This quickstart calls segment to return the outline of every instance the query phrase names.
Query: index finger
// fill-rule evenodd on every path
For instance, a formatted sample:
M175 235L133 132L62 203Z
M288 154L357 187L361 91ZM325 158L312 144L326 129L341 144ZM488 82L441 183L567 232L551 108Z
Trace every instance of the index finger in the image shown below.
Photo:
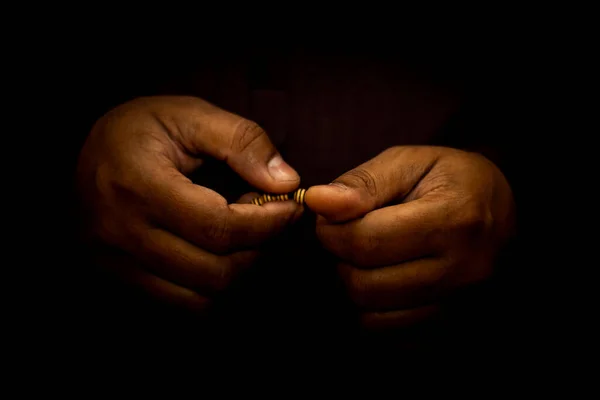
M169 96L167 102L163 96L157 102L153 99L146 99L152 114L165 131L170 133L180 147L185 150L185 154L195 157L208 155L225 162L244 179L253 186L267 192L289 192L297 186L300 179L297 173L283 159L265 131L257 124L238 115L224 110L202 99L186 96Z
M271 203L260 206L249 204L228 204L226 199L213 190L195 184L178 172L168 179L163 176L148 183L148 209L155 223L199 247L215 253L221 254L255 247L282 231L302 213L302 208L293 201Z
M349 222L339 224L326 222L325 218L321 218L317 226L317 234L325 247L343 260L360 267L371 268L391 265L418 258L439 254L443 249L443 235L448 225L448 215L442 203L433 200L428 197L397 205L378 209L367 214L363 217Z

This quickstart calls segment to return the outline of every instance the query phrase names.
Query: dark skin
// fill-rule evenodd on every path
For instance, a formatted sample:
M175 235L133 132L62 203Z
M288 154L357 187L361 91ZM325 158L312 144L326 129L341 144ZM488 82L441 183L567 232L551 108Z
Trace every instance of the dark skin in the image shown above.
M424 320L437 314L442 300L456 291L489 278L492 272L495 256L509 237L514 226L513 201L510 189L504 177L495 165L479 154L441 147L391 147L371 160L339 177L329 185L312 187L307 194L307 205L318 212L317 234L323 245L341 259L338 269L352 299L362 311L361 317L364 325L371 328L403 327Z
M285 193L296 189L301 181L299 175L280 158L267 133L254 123L199 99L190 97L156 97L138 99L118 107L97 122L82 150L78 167L79 189L88 220L87 232L90 239L116 249L123 250L134 263L107 262L121 277L143 288L157 299L201 313L208 308L214 294L226 289L234 277L255 262L260 245L292 225L303 213L303 208L292 201L268 203L262 206L249 204L250 193L231 205L215 191L192 183L186 176L202 165L207 156L221 160L260 192ZM337 178L331 184L310 187L306 195L306 205L318 215L316 234L323 246L339 258L338 269L351 298L360 310L364 326L370 328L396 328L414 324L436 315L443 299L460 289L485 280L492 272L495 256L514 231L514 205L511 190L501 171L482 155L449 148L424 146L395 146Z
M201 167L203 154L222 160L259 189L273 191L291 191L299 185L299 177L287 164L278 162L277 152L262 129L253 123L195 98L159 98L140 98L115 109L96 124L82 150L78 167L79 189L89 218L87 229L91 240L123 251L138 262L119 262L115 272L158 298L194 311L203 311L214 293L226 288L237 272L251 265L256 256L256 247L283 229L302 212L294 202L268 204L264 208L246 204L230 204L216 192L192 183L185 175ZM275 179L267 166L270 160L277 161L273 170L279 179ZM111 259L106 266L116 265Z

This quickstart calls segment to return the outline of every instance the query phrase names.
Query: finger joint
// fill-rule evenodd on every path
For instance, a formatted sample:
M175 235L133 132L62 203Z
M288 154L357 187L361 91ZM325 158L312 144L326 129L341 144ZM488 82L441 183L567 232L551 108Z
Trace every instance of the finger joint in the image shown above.
M352 187L356 187L364 189L367 193L367 194L373 198L375 198L378 192L378 188L376 176L370 171L364 168L359 167L349 171L340 178L337 182Z
M239 154L243 152L247 149L256 141L265 136L266 136L266 132L255 122L243 119L236 129L231 147L232 151Z
M230 248L231 242L231 233L230 224L227 218L221 217L215 217L209 226L207 230L207 234L209 242L211 243L214 251L219 252L226 252Z

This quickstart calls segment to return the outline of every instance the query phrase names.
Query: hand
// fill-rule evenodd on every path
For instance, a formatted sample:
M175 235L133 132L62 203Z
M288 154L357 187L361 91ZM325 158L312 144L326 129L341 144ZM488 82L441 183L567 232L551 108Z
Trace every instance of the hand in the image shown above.
M208 156L225 162L248 183L265 192L290 192L299 185L299 175L284 162L263 130L254 123L220 109L198 98L186 97L154 97L137 99L114 109L96 123L81 152L77 174L78 189L87 221L86 230L92 240L123 252L137 262L118 267L118 273L160 299L194 310L204 310L211 295L225 288L239 271L251 264L257 254L256 247L280 231L299 216L301 209L294 201L270 203L260 207L249 204L228 204L225 198L212 190L192 183L185 175L201 167Z
M352 299L361 310L361 320L366 327L373 328L401 327L415 324L436 314L442 300L460 288L482 281L490 276L497 252L514 231L514 207L512 193L503 175L495 165L481 155L449 148L412 146L390 148L371 160L341 176L329 185L311 187L306 194L306 204L318 214L317 235L324 246L340 258L339 271Z

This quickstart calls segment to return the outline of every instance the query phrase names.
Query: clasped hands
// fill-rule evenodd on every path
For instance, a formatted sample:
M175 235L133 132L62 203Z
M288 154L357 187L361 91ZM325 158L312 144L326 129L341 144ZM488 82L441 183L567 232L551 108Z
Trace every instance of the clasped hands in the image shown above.
M254 263L260 244L279 233L300 217L305 210L293 201L267 203L261 206L250 204L248 195L231 204L217 192L193 183L187 176L202 166L207 157L221 160L258 190L271 193L284 193L296 190L301 178L281 157L264 131L257 124L194 97L147 97L134 100L110 111L95 124L81 152L77 172L77 181L87 235L90 240L118 250L136 262L105 265L124 278L145 289L156 298L196 311L205 311L214 295L227 288L236 275ZM316 234L323 246L339 259L338 270L350 297L360 311L363 324L368 327L400 326L435 315L441 302L455 291L490 277L497 254L514 230L514 203L510 187L500 170L482 155L450 148L427 146L395 146L339 177L329 184L309 187L305 199L306 205L317 214Z

